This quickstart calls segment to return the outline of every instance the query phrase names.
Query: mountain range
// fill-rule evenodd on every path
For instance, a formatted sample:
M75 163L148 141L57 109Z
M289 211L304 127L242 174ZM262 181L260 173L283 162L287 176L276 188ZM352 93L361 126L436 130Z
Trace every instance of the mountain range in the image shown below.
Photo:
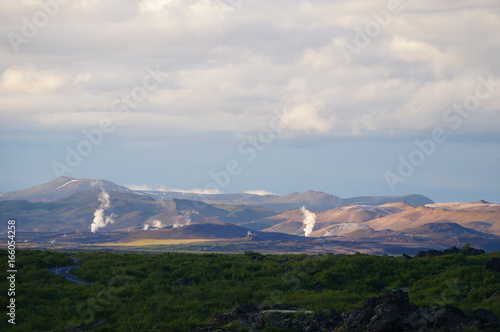
M18 231L28 246L46 245L50 243L66 243L71 246L90 244L144 240L211 240L242 241L248 243L261 242L260 248L272 247L276 241L287 241L292 245L317 250L316 241L322 240L321 250L332 249L326 244L335 242L334 249L351 247L376 248L377 253L394 253L396 247L407 251L416 248L440 248L468 243L486 250L500 250L500 204L490 204L484 201L468 203L435 203L423 195L360 197L343 199L326 193L311 191L281 196L277 195L254 195L245 193L206 195L169 192L135 191L105 180L79 179L60 177L48 183L24 190L0 194L0 216L3 220L17 219Z
M333 195L317 191L307 191L303 193L296 192L291 194L282 196L276 195L259 195L244 193L222 194L203 194L167 191L150 191L132 190L126 187L117 185L107 180L75 179L64 175L50 182L28 189L0 194L0 200L25 200L31 202L53 202L70 196L81 191L103 189L108 192L130 193L147 196L157 200L164 200L181 199L205 202L211 204L232 204L254 206L260 206L277 211L283 211L289 209L299 208L304 205L313 210L325 210L343 206L358 204L377 205L393 202L405 201L411 204L418 205L435 203L427 197L420 195L392 196L375 196L358 197L343 199Z

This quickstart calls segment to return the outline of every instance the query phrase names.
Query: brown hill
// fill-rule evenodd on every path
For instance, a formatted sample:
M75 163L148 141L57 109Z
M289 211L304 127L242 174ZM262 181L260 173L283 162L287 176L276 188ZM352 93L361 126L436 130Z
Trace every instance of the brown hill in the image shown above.
M339 223L324 227L316 230L311 233L311 236L319 237L338 236L345 236L357 231L373 231L370 227L362 223Z
M399 202L397 203L390 203L378 206L358 205L344 207L322 212L317 215L316 222L312 236L338 236L347 234L359 230L368 229L369 227L363 224L364 222L405 211L407 209L413 208L415 207L404 202Z
M359 223L405 211L405 209L398 207L393 207L385 205L378 206L362 205L355 205L351 206L343 207L317 213L316 224L319 226L327 226L339 223Z
M500 235L500 204L490 204L479 202L473 203L451 203L433 204L419 207L396 214L380 218L368 222L365 224L376 230L389 229L399 231L410 228L414 228L428 223L447 222L452 222L458 224L463 227L470 228L477 231L498 235Z
M383 207L399 209L402 211L400 212L410 210L416 207L415 205L407 203L408 202L403 201L399 202L395 202L387 203L379 206Z
M398 203L391 203L379 206L363 205L358 205L343 207L316 213L316 223L310 236L324 236L341 235L347 232L351 232L357 229L368 227L360 224L364 222L385 216L402 212L415 206L402 202ZM303 217L299 210L291 210L263 220L254 222L261 227L268 225L272 225L267 228L260 228L264 231L284 232L290 234L302 234L304 230Z
M255 225L265 226L269 227L260 229L266 232L279 232L289 234L300 234L304 232L303 218L302 213L298 210L290 210L274 216L260 220L255 221ZM246 227L250 227L252 225L246 224Z
M496 236L491 234L480 232L470 228L463 227L458 224L450 222L438 222L434 223L430 223L419 226L415 228L406 229L400 232L400 234L415 236L426 237L430 237L441 238L446 237L469 238L473 238L477 237L486 238L497 238Z

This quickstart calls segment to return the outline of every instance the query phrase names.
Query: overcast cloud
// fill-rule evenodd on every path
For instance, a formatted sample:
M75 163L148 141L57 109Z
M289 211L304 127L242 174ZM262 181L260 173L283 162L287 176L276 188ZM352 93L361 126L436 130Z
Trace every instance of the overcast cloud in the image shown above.
M74 0L57 6L57 13L34 36L16 44L13 35L23 36L23 26L42 10L41 4L57 1L9 0L0 2L0 112L3 142L25 142L40 134L60 139L69 136L75 139L83 128L97 128L102 118L111 117L118 130L113 135L124 139L139 140L147 151L160 137L179 139L204 135L229 135L237 141L268 126L275 110L282 113L287 126L280 136L280 144L299 146L295 138L313 137L327 140L336 138L393 139L427 137L436 127L447 128L449 134L459 140L482 137L483 142L497 146L500 115L500 6L497 0L401 1L398 7L393 1L201 0ZM113 101L142 83L147 67L160 69L162 82L124 119L111 112ZM475 94L480 76L494 82L495 91L482 100L478 109L455 128L443 118L447 109ZM378 23L379 30L370 30L369 44L346 53L346 45L356 46L357 31L373 28L377 11L384 26ZM281 191L280 187L257 188L248 184L247 190ZM178 186L161 182L136 184Z

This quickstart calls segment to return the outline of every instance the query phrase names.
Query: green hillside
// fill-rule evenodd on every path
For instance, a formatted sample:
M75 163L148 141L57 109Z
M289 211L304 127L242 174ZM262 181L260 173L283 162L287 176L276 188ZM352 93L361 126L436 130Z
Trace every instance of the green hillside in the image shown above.
M42 251L22 250L18 252L17 295L17 324L9 327L9 331L60 331L66 328L94 331L143 331L149 328L167 326L169 331L186 331L198 326L215 324L208 322L215 312L228 312L241 303L263 306L278 304L294 305L314 311L333 309L341 313L361 306L366 298L388 293L395 289L408 289L411 303L422 306L452 304L469 313L478 308L487 309L500 317L500 273L485 270L486 262L494 257L500 257L500 253L467 256L460 254L420 259L359 255L262 255L252 252L228 255L218 254L180 254L174 253L148 254L96 252L92 253L61 253ZM69 264L69 257L80 257L84 263L74 272L77 276L93 284L86 286L72 283L49 272L48 267ZM7 251L1 251L1 268L6 271ZM6 330L7 321L3 319L0 324L0 330ZM8 289L6 279L2 277L1 288ZM1 297L1 305L6 306L6 297Z

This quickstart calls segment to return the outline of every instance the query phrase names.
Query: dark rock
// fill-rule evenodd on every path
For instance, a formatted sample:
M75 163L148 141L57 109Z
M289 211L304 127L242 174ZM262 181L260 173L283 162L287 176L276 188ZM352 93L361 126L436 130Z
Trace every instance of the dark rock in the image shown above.
M464 254L474 256L487 253L482 249L480 249L472 248L472 247L468 249L463 249Z
M431 250L427 251L421 251L417 252L417 253L415 257L418 258L434 257L444 255L444 252L437 250Z
M224 332L235 331L233 330L228 330L224 328L218 328L211 326L201 326L194 328L193 332L194 331L205 332Z
M242 304L237 307L230 313L217 313L212 317L212 321L225 325L238 321L242 328L254 331L270 328L278 328L286 330L305 331L330 331L338 329L342 331L351 332L358 331L379 332L402 331L406 332L449 331L462 331L466 328L474 328L480 330L499 330L499 319L486 309L479 309L474 312L473 316L469 317L460 309L451 305L430 308L424 307L417 307L409 302L408 293L400 289L391 293L366 300L361 308L346 312L341 316L332 309L320 312L315 312L300 309L296 306L286 305L276 305L259 308L255 306Z
M378 331L396 331L403 330L405 323L403 317L407 316L417 308L409 302L408 294L400 289L392 293L378 297L371 298L366 301L361 309L354 310L344 315L344 326L349 330L355 330L362 326L366 326L367 331L377 332Z
M348 330L356 330L360 327L363 327L367 325L374 313L373 310L364 308L365 309L357 309L347 312L342 315L344 322L343 326Z
M404 322L403 317L400 311L396 306L392 305L379 305L374 309L374 314L371 318L367 326L367 331L376 331L380 332L385 331L400 331L404 329Z
M483 323L498 323L499 321L500 320L496 317L489 311L485 309L478 309L474 311L473 316L473 317L477 319Z
M174 284L179 285L188 286L190 282L190 280L188 278L184 277L180 279L174 282L176 283Z
M452 247L444 250L444 254L455 254L460 253L461 250L459 249L455 246Z
M94 323L98 326L101 326L115 324L116 322L115 320L107 318L103 318L105 319L102 319Z
M399 290L389 294L372 298L366 300L362 308L344 313L342 327L346 331L354 331L365 330L369 332L401 331L412 332L441 331L462 331L467 327L477 328L482 329L488 327L496 327L499 320L488 311L482 309L475 312L473 317L467 317L463 311L456 307L449 305L445 305L441 307L425 308L427 307L417 307L409 302L408 293Z
M242 326L249 327L253 327L261 330L265 326L263 316L262 316L258 307L251 305L241 304L230 313L217 313L212 316L212 320L221 324L226 325L234 321L238 321Z
M462 249L458 249L455 245L453 247L446 249L443 251L435 250L421 251L417 252L416 256L414 257L419 258L433 257L451 254L458 254L460 253L466 255L471 255L473 256L483 254L486 252L482 249L478 249L470 247L466 247Z
M500 272L500 258L494 258L490 260L486 263L486 269L491 271Z
M485 309L478 309L474 311L473 316L474 320L472 326L473 327L477 329L489 329L494 330L492 329L496 328L496 330L500 330L500 320L489 311Z
M314 291L319 293L323 292L324 288L323 284L320 282L318 281L314 283L313 288Z
M363 308L369 308L374 309L380 305L388 305L397 306L405 310L412 306L409 301L408 293L401 290L396 290L389 294L384 295L377 297L371 298L365 301Z
M272 260L275 262L281 264L288 262L288 260Z
M167 326L165 325L157 325L159 326L151 327L151 326L147 328L150 330L156 330L163 329L167 329Z
M300 309L296 306L290 305L276 305L260 308L249 305L239 305L230 313L217 313L212 317L211 321L226 325L233 322L237 322L244 328L255 330L261 330L267 327L273 327L302 331L330 331L340 325L342 321L340 316L333 309L315 313L306 310Z
M295 311L299 309L298 306L294 305L274 304L276 305L262 307L261 309L262 311L271 310L288 310Z
M233 319L229 313L216 313L212 316L211 320L212 322L216 322L222 325L226 325L233 321Z
M253 305L244 304L240 304L239 306L235 308L232 312L232 314L237 316L245 314L258 312L260 311L259 308Z
M448 304L446 304L433 312L433 327L437 328L446 329L450 329L458 331L463 329L467 323L467 318L464 312L458 308Z

